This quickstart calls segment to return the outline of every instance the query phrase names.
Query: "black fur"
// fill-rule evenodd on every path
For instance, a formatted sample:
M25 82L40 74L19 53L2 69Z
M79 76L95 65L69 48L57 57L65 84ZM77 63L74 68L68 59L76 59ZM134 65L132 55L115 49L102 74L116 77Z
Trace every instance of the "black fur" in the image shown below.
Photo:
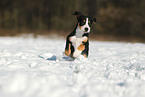
M74 48L71 41L69 39L70 37L75 36L77 26L76 26L72 33L69 34L66 39L66 45L65 50L69 50L69 42L71 45L70 49L71 47L71 54L68 56L73 57L73 55L72 55L74 51ZM82 52L82 54L86 54L86 57L88 57L89 52L88 54L89 48L89 41L85 42L82 43L85 45L85 48ZM87 33L85 33L81 36L83 37L84 36L88 37L88 41L89 39L89 34Z
M75 58L73 56L74 50L75 50L71 41L70 42L70 37L77 35L76 34L76 30L78 26L78 24L81 26L83 26L85 23L84 19L85 20L87 18L88 18L90 22L89 23L88 25L91 27L92 23L96 22L96 19L91 17L85 16L81 13L81 12L77 11L72 15L76 15L77 17L77 19L78 23L77 22L76 26L72 32L67 36L66 40L66 44L65 51L68 51L69 53L69 47L71 51L68 55L69 56L73 58ZM88 38L87 41L81 43L85 46L85 48L82 52L81 54L85 56L86 57L88 57L89 53L89 33L85 33L81 36L83 37L86 36ZM70 44L70 48L69 46Z

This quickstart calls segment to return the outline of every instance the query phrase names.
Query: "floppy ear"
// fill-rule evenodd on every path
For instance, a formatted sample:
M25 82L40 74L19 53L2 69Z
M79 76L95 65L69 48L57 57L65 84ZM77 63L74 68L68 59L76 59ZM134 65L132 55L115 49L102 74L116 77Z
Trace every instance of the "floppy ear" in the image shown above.
M76 10L74 14L71 15L76 15L77 17L77 19L79 22L82 17L83 15L81 12L77 11Z
M96 22L96 18L92 18L93 23L95 24Z
M76 15L77 17L83 15L81 12L77 11L76 10L74 14L71 15Z

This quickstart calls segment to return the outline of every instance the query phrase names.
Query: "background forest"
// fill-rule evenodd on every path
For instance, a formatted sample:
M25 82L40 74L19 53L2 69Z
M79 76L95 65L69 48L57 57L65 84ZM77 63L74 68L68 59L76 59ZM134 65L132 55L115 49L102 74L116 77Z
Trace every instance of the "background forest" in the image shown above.
M45 34L54 33L61 35L65 35L65 36L72 31L72 30L76 24L76 17L71 15L74 11L80 11L85 15L92 16L96 18L97 19L97 23L92 27L91 37L95 39L113 39L115 36L115 39L141 41L145 41L145 0L0 0L0 34L1 36L10 35L15 35L23 33Z

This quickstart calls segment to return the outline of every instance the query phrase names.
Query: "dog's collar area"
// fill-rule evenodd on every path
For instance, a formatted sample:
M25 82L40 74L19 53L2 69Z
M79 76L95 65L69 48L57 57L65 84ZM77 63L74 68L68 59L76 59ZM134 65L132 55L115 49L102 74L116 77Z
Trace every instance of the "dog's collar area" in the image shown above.
M76 37L78 38L82 37L84 33L80 28L79 25L76 30Z

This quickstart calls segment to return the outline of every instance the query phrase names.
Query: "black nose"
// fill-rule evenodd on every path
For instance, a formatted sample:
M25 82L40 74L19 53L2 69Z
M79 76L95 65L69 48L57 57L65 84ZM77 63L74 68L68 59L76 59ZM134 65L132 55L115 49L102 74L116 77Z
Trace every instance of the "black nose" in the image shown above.
M85 31L88 31L88 28L86 26Z

